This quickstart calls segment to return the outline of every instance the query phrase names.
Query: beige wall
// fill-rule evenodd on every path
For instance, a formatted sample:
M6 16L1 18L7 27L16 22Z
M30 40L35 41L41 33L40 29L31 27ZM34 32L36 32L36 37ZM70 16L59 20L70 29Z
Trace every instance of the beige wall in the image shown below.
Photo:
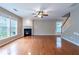
M23 29L22 26L23 28L22 24L23 26L22 22L22 18L6 10L0 7L0 15L1 15L12 18L18 21L18 26L17 31L18 31L16 36L4 39L5 40L0 40L0 45L2 45L12 40L19 38L23 36L23 31L22 33Z
M39 19L36 20L32 19L34 20L25 18L24 20L23 18L23 27L26 28L32 28L32 35L52 35L56 34L55 29L56 25L56 21L54 20L37 20Z
M34 27L33 25L33 32L34 30L33 34L36 35L52 35L56 34L56 30L55 32L56 26L56 21L54 20L34 20L33 23Z
M60 35L62 33L56 33L56 21L58 21L58 20L49 20L37 19L30 19L24 18L23 21L23 28L32 28L32 35ZM59 20L59 22L60 21L62 20Z

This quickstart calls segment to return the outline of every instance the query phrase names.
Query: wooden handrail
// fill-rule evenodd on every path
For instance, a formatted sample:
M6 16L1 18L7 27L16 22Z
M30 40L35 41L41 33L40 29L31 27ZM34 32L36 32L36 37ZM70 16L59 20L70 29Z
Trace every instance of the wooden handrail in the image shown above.
M61 28L64 28L63 27L66 23L68 20L70 16L70 12L68 13L62 17L67 17L67 18L63 24ZM61 30L61 35L62 33L62 29Z
M67 18L63 24L62 27L65 25L70 16L70 11L69 13L63 16L63 17L67 17Z

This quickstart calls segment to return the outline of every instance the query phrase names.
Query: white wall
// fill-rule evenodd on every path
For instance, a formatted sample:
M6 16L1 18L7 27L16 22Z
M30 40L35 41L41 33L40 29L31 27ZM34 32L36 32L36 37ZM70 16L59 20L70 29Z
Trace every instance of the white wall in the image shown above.
M71 42L79 46L79 6L77 7L69 13L71 14L70 18L64 26L62 30L63 30L62 35L62 37Z
M33 21L30 19L24 18L23 21L23 29L25 28L31 28L32 30L33 26ZM33 29L32 31L32 36L33 34ZM23 30L23 34L24 34L24 30Z
M26 28L32 28L33 24L32 26L32 20L30 19L24 18L23 21L23 27Z
M5 40L0 40L0 46L10 41L14 40L23 36L23 31L22 33L23 29L22 22L22 18L6 10L0 7L0 15L2 15L12 18L16 19L18 22L18 28L17 29L18 31L16 36L4 39Z
M55 20L34 20L33 23L34 27L33 25L33 34L36 35L54 35L55 34L56 22Z

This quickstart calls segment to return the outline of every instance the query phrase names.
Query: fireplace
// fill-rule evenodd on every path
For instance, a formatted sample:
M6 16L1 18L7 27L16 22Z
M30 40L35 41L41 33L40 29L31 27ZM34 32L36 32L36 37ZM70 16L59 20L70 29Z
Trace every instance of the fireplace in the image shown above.
M28 29L24 29L24 36L31 36L32 34L32 29L30 28Z

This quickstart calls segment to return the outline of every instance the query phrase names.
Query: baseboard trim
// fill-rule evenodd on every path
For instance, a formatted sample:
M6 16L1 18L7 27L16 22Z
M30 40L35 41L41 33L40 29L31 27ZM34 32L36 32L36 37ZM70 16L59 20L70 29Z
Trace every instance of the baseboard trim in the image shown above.
M23 37L22 35L21 37L14 39L8 41L2 44L0 44L0 47L2 47L14 41Z
M57 35L62 35L60 34L46 34L48 35L42 34L35 34L32 36L36 35L34 36L46 36Z
M68 41L78 46L79 46L79 44L78 44L73 41L66 39L68 38L62 37L63 39Z

